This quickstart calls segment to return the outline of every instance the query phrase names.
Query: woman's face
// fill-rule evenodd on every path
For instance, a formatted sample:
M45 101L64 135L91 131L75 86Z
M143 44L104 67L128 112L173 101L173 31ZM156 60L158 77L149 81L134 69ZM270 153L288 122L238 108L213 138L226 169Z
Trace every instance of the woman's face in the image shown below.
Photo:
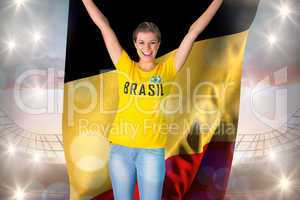
M137 38L134 44L135 44L136 49L140 59L140 61L149 62L153 62L155 58L160 45L160 43L157 38L155 33L151 32L138 32L137 34Z

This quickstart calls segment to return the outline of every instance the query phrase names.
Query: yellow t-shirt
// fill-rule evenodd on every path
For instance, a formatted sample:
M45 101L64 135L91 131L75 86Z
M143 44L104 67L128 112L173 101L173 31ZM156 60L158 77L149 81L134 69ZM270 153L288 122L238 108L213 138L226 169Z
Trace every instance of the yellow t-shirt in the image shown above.
M162 100L168 95L170 91L171 81L175 79L176 73L173 56L169 56L164 62L155 64L157 65L150 71L145 71L140 68L137 63L130 59L130 58L124 49L121 54L121 55L115 67L117 68L119 85L119 103L117 112L108 137L109 141L113 143L130 147L149 148L155 148L164 147L167 139L168 126L164 121L164 108Z

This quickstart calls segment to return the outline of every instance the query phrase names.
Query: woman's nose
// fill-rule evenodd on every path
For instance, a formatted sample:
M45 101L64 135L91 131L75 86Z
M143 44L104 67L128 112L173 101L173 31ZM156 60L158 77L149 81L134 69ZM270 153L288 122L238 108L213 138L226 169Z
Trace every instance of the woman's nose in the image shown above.
M150 44L146 44L148 45L145 45L145 49L148 50L150 49Z

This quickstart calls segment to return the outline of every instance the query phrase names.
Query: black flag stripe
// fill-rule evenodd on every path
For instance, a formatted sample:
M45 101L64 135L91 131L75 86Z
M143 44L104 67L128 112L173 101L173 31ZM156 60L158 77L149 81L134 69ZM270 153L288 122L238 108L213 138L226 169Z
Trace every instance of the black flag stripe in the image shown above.
M136 0L125 1L113 0L94 1L108 19L118 38L121 44L136 61L137 57L132 41L132 32L138 24L144 21L152 21L158 25L162 33L162 43L157 56L163 55L177 48L187 31L189 27L205 10L211 2L211 0L192 0L178 1L164 0L164 2L157 0L153 0L149 3ZM95 75L114 68L106 49L100 32L88 15L81 1L77 0L70 0L68 26L67 47L65 69L65 83L71 81ZM200 40L222 36L241 32L247 30L251 24L255 15L258 3L258 0L225 0L214 18L205 30L196 40Z

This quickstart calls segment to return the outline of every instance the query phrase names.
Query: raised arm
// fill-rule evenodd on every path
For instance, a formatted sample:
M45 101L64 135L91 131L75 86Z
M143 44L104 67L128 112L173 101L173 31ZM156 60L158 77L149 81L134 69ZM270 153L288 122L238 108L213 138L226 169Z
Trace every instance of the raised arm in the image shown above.
M85 7L94 23L97 25L101 32L107 49L113 63L115 64L117 63L122 51L122 48L116 36L116 35L110 26L108 21L106 17L103 14L97 7L93 1L94 0L82 0L82 1L85 6Z
M205 12L191 25L188 32L185 36L177 50L175 56L174 60L177 71L179 71L185 62L192 48L193 43L201 32L202 32L209 23L221 5L223 0L213 0L213 1L209 6Z

